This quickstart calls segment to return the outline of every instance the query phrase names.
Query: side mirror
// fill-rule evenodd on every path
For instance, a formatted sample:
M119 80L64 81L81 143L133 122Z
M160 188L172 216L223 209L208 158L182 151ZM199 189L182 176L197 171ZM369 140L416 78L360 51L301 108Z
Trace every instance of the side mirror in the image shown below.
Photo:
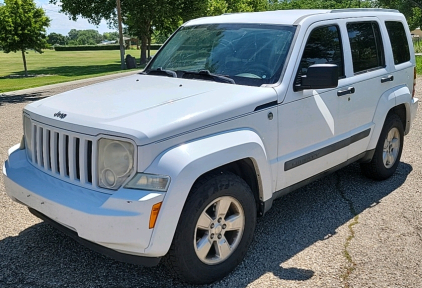
M334 88L338 86L338 66L334 64L315 64L308 67L307 71L307 75L301 76L301 84L295 87L297 91L308 89L319 89Z

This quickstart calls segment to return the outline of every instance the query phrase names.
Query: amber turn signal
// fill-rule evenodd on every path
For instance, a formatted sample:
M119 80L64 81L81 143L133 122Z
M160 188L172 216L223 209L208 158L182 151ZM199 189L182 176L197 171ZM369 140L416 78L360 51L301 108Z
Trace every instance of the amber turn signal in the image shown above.
M155 227L155 224L162 204L162 202L158 202L160 203L157 203L152 206L150 218L149 225L149 229L151 229Z

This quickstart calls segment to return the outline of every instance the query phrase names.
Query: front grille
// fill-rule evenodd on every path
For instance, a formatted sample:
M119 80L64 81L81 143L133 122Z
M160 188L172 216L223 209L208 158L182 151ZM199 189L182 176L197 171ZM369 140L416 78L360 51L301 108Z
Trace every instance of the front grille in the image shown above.
M31 147L32 153L28 153L29 158L35 166L53 176L81 186L96 186L94 177L95 173L96 142L94 137L59 129L32 121L31 125L32 129L32 136Z

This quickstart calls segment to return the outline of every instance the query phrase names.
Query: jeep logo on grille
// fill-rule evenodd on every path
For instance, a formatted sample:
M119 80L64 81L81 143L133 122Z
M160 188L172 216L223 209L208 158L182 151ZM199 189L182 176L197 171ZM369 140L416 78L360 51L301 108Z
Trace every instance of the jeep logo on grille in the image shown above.
M54 117L59 117L57 118L63 119L68 115L60 112L62 111L60 111L56 113L55 112Z

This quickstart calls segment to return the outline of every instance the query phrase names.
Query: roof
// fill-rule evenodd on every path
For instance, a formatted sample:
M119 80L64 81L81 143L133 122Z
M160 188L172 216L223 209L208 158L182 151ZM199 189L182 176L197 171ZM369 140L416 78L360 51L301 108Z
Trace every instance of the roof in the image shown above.
M186 26L205 24L234 23L253 23L270 24L293 25L297 24L302 19L318 15L331 13L335 13L337 16L332 15L330 18L338 17L339 13L350 14L354 16L358 13L374 16L374 12L381 13L400 13L396 10L388 9L376 9L357 8L353 9L321 10L313 9L285 10L270 11L224 14L219 16L199 18L190 21L185 24Z

